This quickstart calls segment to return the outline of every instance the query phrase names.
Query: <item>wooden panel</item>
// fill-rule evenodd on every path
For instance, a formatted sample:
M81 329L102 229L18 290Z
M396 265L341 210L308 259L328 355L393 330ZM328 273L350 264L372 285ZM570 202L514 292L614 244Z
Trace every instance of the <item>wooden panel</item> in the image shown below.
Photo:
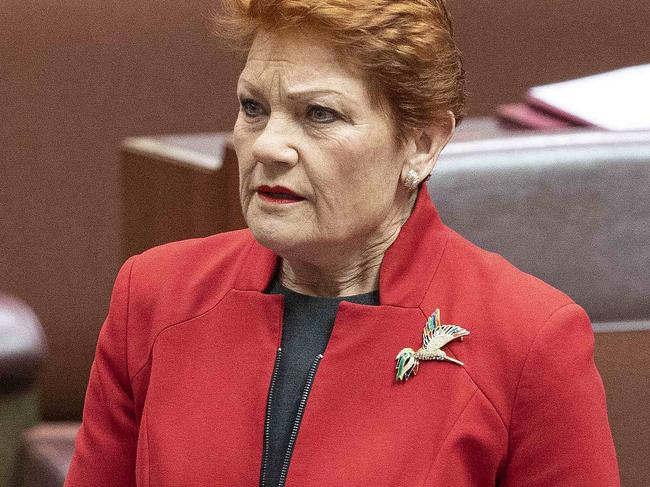
M183 2L168 0L109 0L105 2L33 0L2 0L0 8L0 271L2 291L21 297L34 308L45 328L50 351L42 374L42 407L46 419L80 418L90 368L99 330L107 311L113 282L121 262L120 216L121 206L118 145L123 137L136 135L231 129L238 107L234 86L242 63L219 50L218 43L209 35L209 11L217 6L214 0Z
M603 380L607 396L609 419L616 446L621 474L621 485L627 487L650 486L650 462L648 454L650 450L650 322L644 329L618 332L599 332L596 324L595 361Z
M650 23L650 2L638 0L628 1L595 0L579 1L535 0L475 1L449 0L456 38L464 57L470 96L470 115L492 115L497 104L518 100L532 86L574 78L630 65L647 63L649 59L647 28Z
M124 258L163 243L189 238L204 236L245 227L240 209L238 191L238 175L236 157L229 143L227 134L209 134L203 135L158 137L154 138L129 138L122 145L122 174L123 212L122 237Z

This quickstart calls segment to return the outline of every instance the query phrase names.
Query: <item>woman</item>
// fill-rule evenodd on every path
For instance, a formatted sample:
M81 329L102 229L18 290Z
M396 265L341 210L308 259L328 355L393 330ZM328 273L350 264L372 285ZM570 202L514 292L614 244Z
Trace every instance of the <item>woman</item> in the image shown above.
M219 17L219 33L246 46L249 56L236 88L241 105L233 136L240 167L240 196L249 230L168 244L129 258L117 276L108 317L101 332L87 392L83 420L66 485L173 486L235 485L354 486L440 485L457 486L618 486L616 459L607 420L603 386L592 359L593 338L587 314L564 294L518 270L497 255L479 249L443 225L423 183L463 115L464 97L463 71L442 0L232 0Z

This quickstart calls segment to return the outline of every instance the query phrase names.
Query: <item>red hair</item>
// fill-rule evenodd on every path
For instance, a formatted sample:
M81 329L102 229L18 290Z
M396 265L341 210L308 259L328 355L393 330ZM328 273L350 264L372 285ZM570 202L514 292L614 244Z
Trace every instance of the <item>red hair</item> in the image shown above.
M383 109L388 108L396 123L398 139L402 140L409 129L420 129L444 118L447 111L453 112L457 126L465 116L465 77L461 54L454 41L452 25L444 0L221 0L221 9L214 15L215 35L224 40L233 48L247 51L260 30L278 31L297 29L311 29L319 34L351 65L360 72L368 84L373 101Z

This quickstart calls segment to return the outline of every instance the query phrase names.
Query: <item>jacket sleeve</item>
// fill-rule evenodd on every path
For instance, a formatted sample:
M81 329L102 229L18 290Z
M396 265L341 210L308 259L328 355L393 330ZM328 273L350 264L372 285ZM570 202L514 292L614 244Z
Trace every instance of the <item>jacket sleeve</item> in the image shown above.
M82 424L75 441L75 450L65 483L65 487L115 486L128 487L135 486L135 466L138 431L133 396L127 369L126 344L126 335L128 315L130 273L133 257L125 262L118 274L113 290L108 315L100 331L85 397Z
M605 395L602 381L593 361L594 338L589 319L583 309L574 303L558 309L539 331L530 349L521 373L511 418L507 461L500 485L504 487L522 486L539 487L569 486L574 487L615 487L620 485L616 455L608 422Z

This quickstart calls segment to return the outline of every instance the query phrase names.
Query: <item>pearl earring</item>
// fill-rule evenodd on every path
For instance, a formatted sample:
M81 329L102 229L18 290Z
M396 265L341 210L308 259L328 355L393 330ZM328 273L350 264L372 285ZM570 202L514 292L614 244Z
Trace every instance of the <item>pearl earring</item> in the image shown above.
M404 185L411 191L416 189L419 183L419 180L418 182L419 177L418 173L414 170L413 169L409 169L404 179Z

